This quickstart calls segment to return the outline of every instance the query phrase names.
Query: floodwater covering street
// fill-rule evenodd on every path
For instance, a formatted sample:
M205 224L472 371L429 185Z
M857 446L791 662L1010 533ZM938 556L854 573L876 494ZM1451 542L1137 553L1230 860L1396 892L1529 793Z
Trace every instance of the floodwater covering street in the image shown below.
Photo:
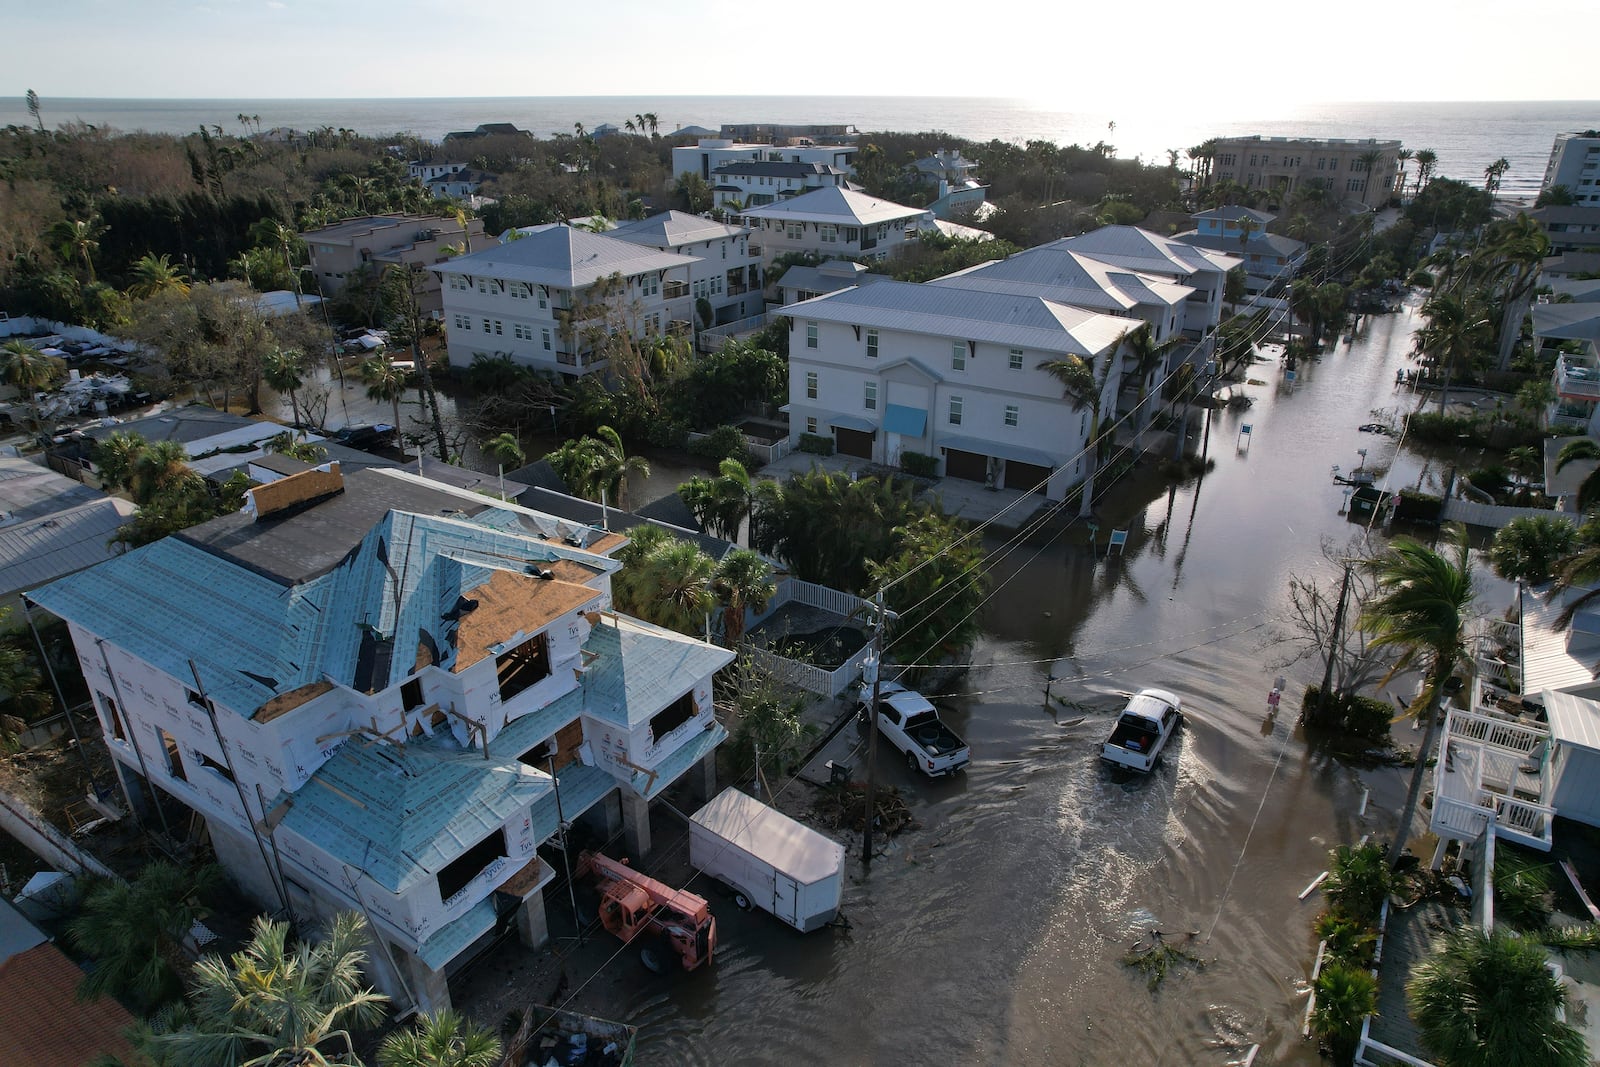
M1394 389L1418 316L1413 307L1363 322L1353 344L1340 343L1287 389L1278 363L1257 363L1249 410L1216 412L1208 443L1216 470L1152 502L1132 523L1126 559L1092 563L1083 547L991 545L997 559L985 630L949 720L972 743L972 766L954 781L914 780L893 760L884 775L908 795L921 826L891 841L865 877L853 844L843 905L851 928L798 935L760 913L742 914L708 888L722 933L714 966L669 979L648 975L623 953L599 975L574 972L575 1007L639 1024L641 1064L812 1063L1238 1064L1253 1042L1263 1044L1256 1064L1317 1064L1316 1046L1299 1038L1319 895L1301 903L1296 896L1326 865L1326 850L1370 832L1387 837L1401 801L1404 771L1356 769L1309 744L1294 728L1301 688L1321 672L1308 663L1292 670L1281 717L1265 718L1279 648L1267 646L1292 573L1327 575L1319 544L1326 535L1343 544L1352 533L1330 466L1389 465L1396 441L1358 430L1374 409L1415 406L1416 395ZM1119 694L1150 685L1180 693L1189 719L1161 767L1147 779L1117 780L1096 759ZM1203 970L1177 963L1155 992L1121 957L1154 929L1203 960ZM1416 483L1419 461L1403 458L1391 486ZM1045 707L1042 691L1053 668L1055 693L1078 706ZM1367 817L1356 816L1364 787L1374 791Z

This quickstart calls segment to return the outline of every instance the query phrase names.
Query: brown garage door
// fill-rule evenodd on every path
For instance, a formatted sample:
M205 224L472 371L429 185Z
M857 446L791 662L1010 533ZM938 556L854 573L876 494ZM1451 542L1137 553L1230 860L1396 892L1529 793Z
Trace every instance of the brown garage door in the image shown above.
M1044 493L1046 487L1045 483L1051 473L1051 467L1025 463L1014 460L1006 460L1004 472L1004 484L1006 488Z
M988 456L951 448L946 450L946 476L984 483L987 479L988 465Z
M872 460L873 433L849 429L835 426L836 444L836 452L843 455Z

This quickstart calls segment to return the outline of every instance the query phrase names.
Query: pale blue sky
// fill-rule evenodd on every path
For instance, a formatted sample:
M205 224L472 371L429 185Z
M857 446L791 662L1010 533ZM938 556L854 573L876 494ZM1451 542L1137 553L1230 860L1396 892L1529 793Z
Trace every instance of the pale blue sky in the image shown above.
M1128 116L1174 108L1201 109L1220 118L1261 101L1588 99L1596 95L1592 61L1560 57L1561 41L1587 41L1593 0L1528 0L1512 5L1476 0L1351 0L1323 7L1298 0L1233 8L1182 0L1034 0L778 3L736 3L729 0L559 0L0 0L0 25L8 42L0 93L19 95L29 87L46 97L390 97L704 94L1004 96L1032 99L1047 107L1103 107Z

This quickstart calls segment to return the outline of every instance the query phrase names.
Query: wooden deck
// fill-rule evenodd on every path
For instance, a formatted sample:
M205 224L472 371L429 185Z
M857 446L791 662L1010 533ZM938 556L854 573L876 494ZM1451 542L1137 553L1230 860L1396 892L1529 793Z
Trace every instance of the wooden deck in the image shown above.
M1427 1060L1416 1029L1406 1008L1405 987L1413 967L1432 953L1434 942L1446 932L1467 921L1468 915L1464 909L1433 901L1424 901L1407 910L1391 908L1379 972L1378 1009L1369 1031L1372 1038L1408 1055Z

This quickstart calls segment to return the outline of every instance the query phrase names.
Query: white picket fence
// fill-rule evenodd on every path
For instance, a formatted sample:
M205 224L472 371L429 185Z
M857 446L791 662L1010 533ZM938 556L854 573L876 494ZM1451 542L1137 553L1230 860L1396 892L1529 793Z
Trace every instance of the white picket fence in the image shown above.
M832 698L841 695L860 678L863 664L871 650L869 645L859 650L843 663L831 670L784 657L763 649L751 649L750 654L755 661L763 664L776 675L807 691ZM772 616L785 604L793 602L817 608L847 619L864 620L868 602L857 596L789 576L779 581L776 592L763 613L747 615L747 630Z
M790 454L793 450L793 446L787 438L770 443L759 441L744 433L743 438L745 449L761 465L767 465ZM706 439L710 434L692 430L687 436L687 441L692 442Z
M707 354L718 351L726 341L734 338L741 334L757 331L767 325L769 320L769 314L765 312L730 322L710 327L700 331L696 340L696 348L700 353Z

